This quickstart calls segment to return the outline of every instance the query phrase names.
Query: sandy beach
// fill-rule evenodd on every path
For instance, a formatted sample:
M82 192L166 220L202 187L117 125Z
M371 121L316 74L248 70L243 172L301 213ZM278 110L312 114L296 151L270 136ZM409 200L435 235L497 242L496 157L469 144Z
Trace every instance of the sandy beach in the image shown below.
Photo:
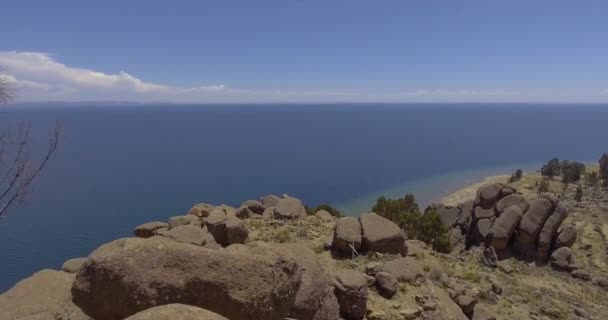
M496 175L494 176L490 176L485 178L481 181L474 183L456 191L442 198L440 202L447 205L452 205L454 206L469 200L473 200L475 198L477 190L482 186L487 184L498 183L506 183L510 176L508 175Z

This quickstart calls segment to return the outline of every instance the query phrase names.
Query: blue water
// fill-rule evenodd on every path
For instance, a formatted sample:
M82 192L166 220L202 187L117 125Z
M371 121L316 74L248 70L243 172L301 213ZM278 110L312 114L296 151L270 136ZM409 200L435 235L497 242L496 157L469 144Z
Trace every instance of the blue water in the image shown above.
M517 167L531 168L552 157L582 160L594 160L607 151L606 128L608 121L608 105L495 105L480 104L430 105L383 105L363 104L178 106L146 105L20 105L0 112L0 128L8 128L16 119L28 120L34 129L35 145L42 146L46 140L45 132L57 119L63 123L64 133L60 149L39 180L26 207L16 207L0 220L0 291L6 290L19 280L42 268L59 268L66 259L87 255L98 246L119 237L129 236L134 226L152 220L164 220L170 216L184 213L196 202L224 203L236 206L244 200L270 193L286 193L299 197L311 206L325 201L335 204L354 215L366 210L377 195L383 193L395 195L413 191L424 204L435 201L456 188L489 174L513 172Z

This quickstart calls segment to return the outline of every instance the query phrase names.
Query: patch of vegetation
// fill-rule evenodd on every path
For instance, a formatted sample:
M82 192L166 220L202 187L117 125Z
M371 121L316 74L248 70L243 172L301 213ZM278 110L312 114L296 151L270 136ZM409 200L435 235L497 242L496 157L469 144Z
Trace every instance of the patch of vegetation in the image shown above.
M579 184L576 190L576 194L575 194L574 198L577 203L580 203L582 201L583 195L583 190L582 185Z
M600 159L599 162L599 175L603 181L603 185L608 188L608 153L604 153Z
M595 186L599 183L600 177L598 173L599 172L594 171L593 172L587 173L585 177L585 181L588 186Z
M561 166L562 182L567 184L568 183L578 182L582 176L585 172L585 164L574 161L563 160L560 165Z
M508 181L510 183L512 183L521 180L523 176L523 171L521 169L517 169L515 173L512 174Z
M372 211L394 222L404 230L407 238L420 240L428 244L432 245L433 249L439 252L448 253L452 250L449 240L448 234L449 228L442 222L438 213L434 210L429 210L422 214L412 194L406 194L403 198L393 199L383 197L379 197L372 209Z
M328 212L333 216L339 218L342 216L340 211L329 204L324 203L319 205L313 209L308 207L309 206L305 206L306 211L308 215L314 215L317 211L322 210L324 210Z
M286 243L291 242L291 234L289 230L285 228L280 230L274 235L274 240L279 243Z
M540 193L548 192L549 190L549 184L547 180L544 179L539 182L537 187L537 191L540 195Z
M561 168L559 159L557 158L553 158L544 165L541 168L541 175L549 178L552 179L557 176L559 176L561 172Z

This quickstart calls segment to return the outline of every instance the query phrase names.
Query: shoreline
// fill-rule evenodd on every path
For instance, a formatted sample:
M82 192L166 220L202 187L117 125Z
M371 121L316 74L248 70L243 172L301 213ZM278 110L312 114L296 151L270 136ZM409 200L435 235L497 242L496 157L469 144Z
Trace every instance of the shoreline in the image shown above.
M481 186L489 184L498 183L507 183L510 175L495 175L493 176L488 176L484 178L480 181L463 187L446 196L442 197L439 202L445 205L450 206L456 206L464 202L475 199L477 191Z

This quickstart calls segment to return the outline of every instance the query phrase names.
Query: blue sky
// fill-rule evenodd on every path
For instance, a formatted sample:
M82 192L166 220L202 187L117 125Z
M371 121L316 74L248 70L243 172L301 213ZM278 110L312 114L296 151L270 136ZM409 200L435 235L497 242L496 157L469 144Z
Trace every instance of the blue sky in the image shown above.
M19 100L110 100L200 102L327 101L454 101L500 101L608 102L608 1L427 1L156 1L33 1L21 0L4 3L0 12L0 64L5 67L3 73L18 90Z

